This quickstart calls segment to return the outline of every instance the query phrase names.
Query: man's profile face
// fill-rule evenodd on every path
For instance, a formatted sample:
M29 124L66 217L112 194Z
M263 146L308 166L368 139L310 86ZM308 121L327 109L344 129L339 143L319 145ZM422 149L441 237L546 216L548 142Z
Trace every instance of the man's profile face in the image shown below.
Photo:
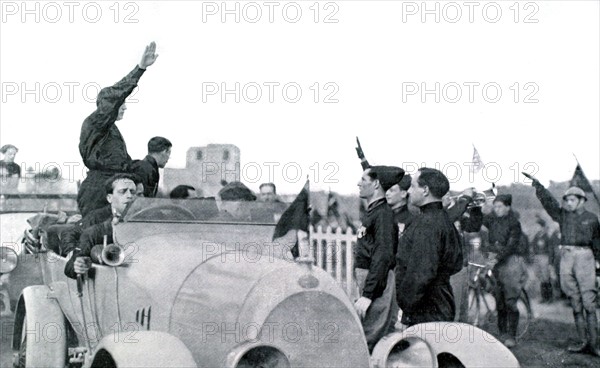
M169 148L159 153L157 160L157 164L159 168L163 168L165 167L167 162L169 161L171 153L171 149L169 146Z
M118 114L116 119L117 121L122 119L124 115L124 113L127 108L125 103L121 105L119 109Z
M274 188L270 185L263 185L260 189L259 199L263 202L274 202L276 198L276 196Z
M411 182L411 186L408 191L409 195L410 202L415 206L419 207L424 201L425 195L424 197L425 188L419 185L418 180L420 176L420 172L417 172L412 178Z
M357 184L359 188L359 198L368 198L372 197L375 191L375 181L368 175L371 169L366 169L363 173L360 180Z
M137 191L135 183L129 179L117 179L113 184L113 193L107 195L107 200L111 205L113 212L120 215L124 211L128 204L132 202L136 197L136 191Z
M195 198L198 198L197 192L196 191L192 189L188 189L188 196L187 198L191 199Z

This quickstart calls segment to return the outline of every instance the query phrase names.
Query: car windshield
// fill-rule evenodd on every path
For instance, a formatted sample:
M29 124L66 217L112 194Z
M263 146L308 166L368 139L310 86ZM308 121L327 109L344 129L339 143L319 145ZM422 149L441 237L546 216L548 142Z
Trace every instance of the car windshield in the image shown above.
M191 199L171 199L138 197L129 205L124 215L124 222L206 222L229 223L243 223L276 224L279 219L289 204L277 202L271 203L251 201L221 201L213 198Z
M63 211L69 213L73 213L78 211L76 199L77 195L77 186L76 182L58 179L53 181L36 178L2 178L0 181L0 213L29 212L54 212Z

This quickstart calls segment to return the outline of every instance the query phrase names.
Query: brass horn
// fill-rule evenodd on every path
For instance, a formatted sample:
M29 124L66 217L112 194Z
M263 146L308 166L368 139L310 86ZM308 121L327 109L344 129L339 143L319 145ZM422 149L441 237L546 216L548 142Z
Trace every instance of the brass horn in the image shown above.
M113 267L120 266L124 262L125 256L124 250L119 246L115 244L111 244L107 245L107 237L105 234L103 244L99 244L93 247L91 251L91 258L94 263L103 264Z
M481 192L474 189L474 194L472 200L467 207L468 208L482 207L488 200L494 200L497 195L497 190L494 184L492 184L492 188L486 190ZM454 201L458 201L464 194L458 194L460 195L451 196L450 199Z
M125 253L123 249L119 246L115 244L110 244L105 247L102 251L102 259L103 263L109 266L114 267L120 266L124 262L125 258Z

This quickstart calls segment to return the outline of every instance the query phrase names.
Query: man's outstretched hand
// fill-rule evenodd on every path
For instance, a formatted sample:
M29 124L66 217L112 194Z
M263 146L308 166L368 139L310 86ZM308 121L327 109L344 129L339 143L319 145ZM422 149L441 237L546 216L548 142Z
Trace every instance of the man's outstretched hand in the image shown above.
M365 158L365 156L359 141L358 137L356 137L357 147L355 148L359 159L364 160Z
M525 172L522 172L523 175L534 182L538 182L539 184L539 180L538 180L533 176Z
M140 69L146 69L146 68L154 63L158 57L158 54L155 53L156 49L156 44L155 42L151 42L146 48L139 64Z

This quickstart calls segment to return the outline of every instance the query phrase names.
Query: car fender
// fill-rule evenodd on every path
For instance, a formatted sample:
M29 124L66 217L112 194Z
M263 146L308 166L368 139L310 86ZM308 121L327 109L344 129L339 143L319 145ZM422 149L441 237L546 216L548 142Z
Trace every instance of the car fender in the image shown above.
M486 366L491 362L500 367L519 367L519 362L509 349L487 332L469 324L452 322L429 322L415 325L401 332L395 332L387 335L376 344L372 356L372 364L373 368L386 367L390 364L411 365L438 367L438 362L447 359L453 360L458 359L465 367Z
M64 314L55 300L48 298L48 288L44 285L36 285L25 288L19 298L15 314L12 346L14 350L20 349L23 323L24 318L27 318L27 339L34 339L35 351L27 350L27 358L28 365L39 367L61 367L65 365L67 345L67 333Z
M167 333L156 331L121 331L104 337L97 346L92 361L91 367L97 367L114 366L119 368L130 367L140 368L145 367L198 367L192 355L188 348L176 337Z

